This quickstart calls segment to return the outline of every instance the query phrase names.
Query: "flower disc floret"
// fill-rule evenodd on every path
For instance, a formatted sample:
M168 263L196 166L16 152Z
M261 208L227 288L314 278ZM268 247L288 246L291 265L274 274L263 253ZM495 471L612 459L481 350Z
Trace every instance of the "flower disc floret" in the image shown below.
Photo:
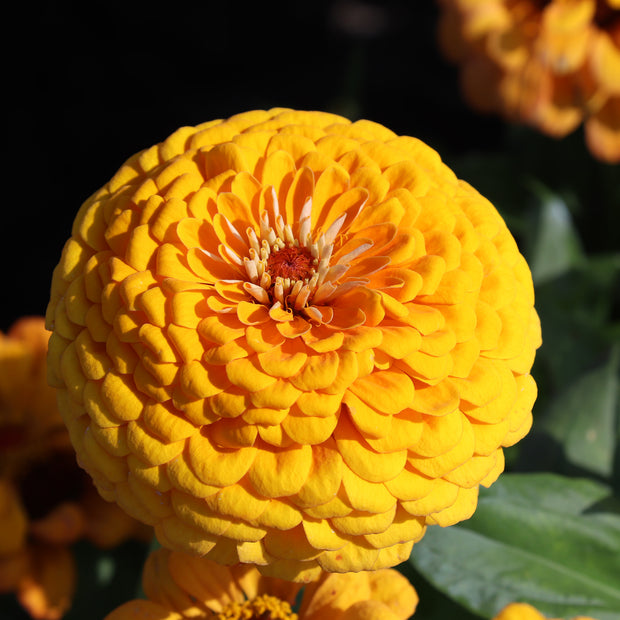
M154 527L161 544L174 550L193 551L223 564L251 563L265 573L303 580L318 571L345 572L391 567L406 558L429 524L448 525L469 517L475 509L479 484L490 485L503 469L503 449L528 433L536 388L529 372L541 337L530 272L505 224L492 205L447 168L433 150L415 138L399 136L380 125L325 113L275 109L250 112L176 131L168 139L130 158L110 181L83 204L54 275L47 320L52 330L48 370L81 465L91 474L102 496Z

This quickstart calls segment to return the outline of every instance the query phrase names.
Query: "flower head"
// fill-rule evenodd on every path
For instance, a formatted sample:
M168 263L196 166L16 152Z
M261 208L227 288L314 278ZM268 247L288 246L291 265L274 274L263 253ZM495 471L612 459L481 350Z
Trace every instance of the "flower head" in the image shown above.
M528 432L536 387L529 373L541 337L529 269L496 209L470 186L456 178L429 146L368 121L352 122L328 113L278 109L252 112L179 130L165 141L130 158L110 182L83 204L54 276L47 321L53 330L48 367L80 463L92 476L101 494L153 527L163 547L194 552L224 564L253 563L264 573L304 580L323 571L342 572L383 568L402 562L430 523L448 525L469 517L475 509L479 484L491 484L503 469L503 450Z
M32 617L43 620L54 620L61 617L70 605L76 578L73 557L68 545L79 539L87 538L101 546L111 546L144 528L116 507L101 500L87 476L75 463L75 455L57 407L54 390L47 385L45 361L49 336L42 317L26 317L16 322L6 334L0 333L0 592L15 592L19 601Z
M525 603L511 603L501 610L499 614L495 616L493 620L546 620L546 617L540 613L537 609L530 605ZM585 616L577 616L572 620L593 620L595 619Z
M298 613L291 611L299 597L303 585L261 575L254 566L240 565L229 568L200 557L159 548L148 557L143 574L143 588L148 600L135 599L123 605L109 614L105 620L175 620L183 618L211 618L215 620L250 620L254 618L270 618L274 620L360 620L405 620L413 614L418 602L417 594L405 577L393 569L344 574L322 573L319 578L304 585Z
M609 162L620 162L620 1L611 0L441 0L442 10L440 25L440 42L447 56L461 65L463 90L466 98L472 106L482 111L502 114L511 120L527 123L552 136L563 137L584 122L587 146L597 158Z

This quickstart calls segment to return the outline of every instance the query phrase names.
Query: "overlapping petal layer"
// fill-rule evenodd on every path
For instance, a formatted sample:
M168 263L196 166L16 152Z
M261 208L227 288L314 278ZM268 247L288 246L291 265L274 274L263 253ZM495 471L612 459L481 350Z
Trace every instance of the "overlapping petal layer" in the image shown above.
M490 485L503 469L502 447L515 443L528 432L536 387L529 373L541 337L530 273L501 217L490 203L452 173L429 146L369 121L352 122L332 114L277 109L253 112L178 130L169 139L130 158L111 181L83 204L55 273L47 318L50 329L49 379L58 389L60 407L82 466L91 474L101 494L156 529L161 544L172 549L192 551L224 564L251 563L267 574L302 580L321 571L346 572L393 566L406 558L428 524L448 525L469 517L475 509L479 484Z
M440 43L447 56L461 65L463 92L472 106L482 111L502 114L509 119L527 123L552 136L563 137L584 122L587 146L598 159L612 163L620 161L620 6L616 0L526 0L440 0L442 11L440 26Z
M293 613L291 609L298 599L303 585L261 575L254 567L239 565L228 568L207 559L159 548L148 557L143 574L143 586L147 599L129 601L109 614L105 620L174 620L184 618L212 618L216 620L235 620L245 618L271 618L275 620L318 620L328 618L332 620L405 620L413 615L418 602L417 593L404 576L392 569L357 573L337 574L321 573L318 578L305 584L298 613Z

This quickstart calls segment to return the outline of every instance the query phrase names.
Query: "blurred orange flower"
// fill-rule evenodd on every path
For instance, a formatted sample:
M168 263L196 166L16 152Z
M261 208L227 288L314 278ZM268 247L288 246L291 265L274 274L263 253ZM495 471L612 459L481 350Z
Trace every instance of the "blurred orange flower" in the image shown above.
M33 618L52 620L60 618L70 606L76 579L74 563L69 545L78 539L85 537L102 546L112 546L138 530L138 524L117 508L101 500L89 479L75 463L75 454L57 408L55 391L47 385L45 361L49 336L42 317L27 317L16 322L6 335L0 332L0 592L15 592L20 602Z
M586 142L593 155L603 161L613 163L620 161L620 0L438 0L442 9L439 32L440 44L447 57L460 65L463 91L468 102L477 110L502 114L510 120L527 123L554 137L564 137L584 122Z
M105 620L179 620L183 618L212 618L216 620L240 620L252 618L269 618L273 620L405 620L413 615L419 598L414 589L404 576L392 569L342 574L322 573L318 579L304 585L298 613L293 613L292 608L298 598L303 584L289 582L261 575L255 568L242 564L229 568L205 559L159 548L149 556L143 574L143 588L148 600L137 599L126 603L106 616Z
M55 272L47 317L50 330L49 379L58 389L60 407L82 466L91 474L101 494L154 528L163 547L197 553L224 564L253 563L264 573L302 581L322 571L343 572L391 567L406 559L428 524L449 525L470 517L476 507L479 484L490 485L503 469L503 449L528 433L537 388L529 372L541 337L530 271L495 207L454 175L429 146L369 121L352 122L333 114L276 109L249 113L178 130L165 141L130 158L111 181L83 204Z
M524 603L511 603L504 608L493 620L547 620L545 616L532 606ZM577 616L571 620L594 620L593 618L585 616ZM551 620L561 620L559 619L548 619Z

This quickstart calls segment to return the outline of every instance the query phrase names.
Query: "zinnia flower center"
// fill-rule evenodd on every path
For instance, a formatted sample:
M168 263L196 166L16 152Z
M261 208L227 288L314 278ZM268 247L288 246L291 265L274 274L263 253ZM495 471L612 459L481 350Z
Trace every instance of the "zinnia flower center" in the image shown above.
M348 265L341 259L330 265L335 240L345 220L344 215L334 221L325 232L313 240L311 227L312 211L312 199L308 197L294 226L284 222L277 197L273 191L271 199L271 208L263 212L260 219L260 238L251 226L246 231L249 248L243 262L248 279L244 284L245 290L256 300L264 304L298 312L303 310L307 316L320 321L322 317L312 306L318 303L324 303L339 295L349 287L357 285L358 281L348 281L346 286L337 280L348 270Z
M292 246L283 248L271 253L267 261L267 270L273 281L278 277L293 280L308 280L315 272L313 268L313 258L307 249Z
M224 611L216 615L217 620L297 620L297 614L293 613L288 603L270 595L261 595L251 600L240 603L232 603L225 608Z

